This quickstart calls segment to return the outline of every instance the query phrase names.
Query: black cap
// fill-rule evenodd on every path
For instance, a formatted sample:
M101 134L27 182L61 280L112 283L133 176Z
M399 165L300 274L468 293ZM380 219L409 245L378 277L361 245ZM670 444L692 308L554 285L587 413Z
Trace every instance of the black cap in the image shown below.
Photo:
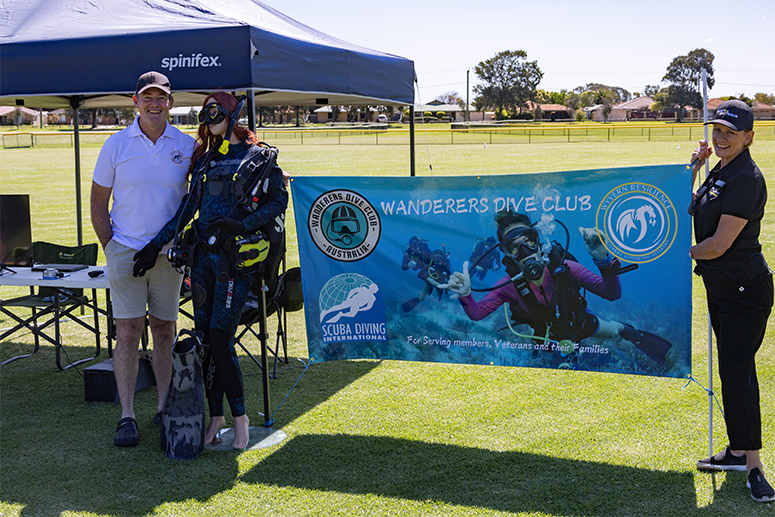
M721 124L730 128L736 131L741 131L745 130L749 131L753 130L753 124L754 118L752 110L745 102L738 100L730 100L722 103L718 106L711 120L705 124Z
M137 95L150 88L157 88L168 94L171 94L171 88L169 80L166 76L158 72L150 71L141 75L137 82L136 95Z

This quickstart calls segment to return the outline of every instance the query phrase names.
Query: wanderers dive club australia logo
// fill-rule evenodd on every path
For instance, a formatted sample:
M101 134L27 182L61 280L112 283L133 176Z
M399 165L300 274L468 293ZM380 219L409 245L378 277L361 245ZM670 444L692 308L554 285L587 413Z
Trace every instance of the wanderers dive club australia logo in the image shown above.
M643 263L655 260L664 254L671 246L677 236L677 215L673 203L667 195L656 187L643 183L629 183L614 188L604 197L599 206L596 219L597 228L604 232L607 238L605 245L612 254L627 262Z
M327 192L316 199L310 210L308 218L308 229L315 245L327 256L337 261L352 262L363 259L374 251L381 235L381 222L377 212L368 200L354 191L340 189Z
M386 325L384 303L378 285L370 279L357 273L345 273L332 277L323 287L319 296L321 333L323 342L386 341Z

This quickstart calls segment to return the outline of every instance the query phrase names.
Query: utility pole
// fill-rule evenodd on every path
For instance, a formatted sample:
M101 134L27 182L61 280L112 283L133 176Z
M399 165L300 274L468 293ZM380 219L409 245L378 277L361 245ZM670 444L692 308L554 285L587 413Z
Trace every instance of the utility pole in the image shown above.
M470 123L470 111L469 90L469 85L470 67L467 71L466 90L466 121Z

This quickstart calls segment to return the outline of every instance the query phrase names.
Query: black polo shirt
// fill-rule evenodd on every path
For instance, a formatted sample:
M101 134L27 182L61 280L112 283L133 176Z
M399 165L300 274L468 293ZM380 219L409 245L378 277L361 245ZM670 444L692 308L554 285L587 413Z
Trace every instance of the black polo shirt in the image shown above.
M695 240L699 243L715 234L722 214L727 214L745 219L747 223L728 250L720 257L710 260L697 260L697 269L723 269L735 274L744 269L751 279L767 271L767 264L762 254L759 239L760 228L767 199L767 192L764 178L758 167L751 158L749 150L745 149L725 167L721 168L720 161L710 173L726 183L721 188L717 187L702 199L694 216Z

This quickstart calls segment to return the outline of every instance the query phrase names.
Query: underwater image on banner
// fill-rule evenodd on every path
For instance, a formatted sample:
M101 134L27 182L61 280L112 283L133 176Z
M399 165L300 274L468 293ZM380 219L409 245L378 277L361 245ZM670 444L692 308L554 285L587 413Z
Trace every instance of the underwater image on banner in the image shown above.
M424 178L408 177L295 177L292 186L301 267L309 356L312 362L362 358L564 369L685 378L691 371L691 221L686 209L691 189L691 177L683 164L536 174Z

